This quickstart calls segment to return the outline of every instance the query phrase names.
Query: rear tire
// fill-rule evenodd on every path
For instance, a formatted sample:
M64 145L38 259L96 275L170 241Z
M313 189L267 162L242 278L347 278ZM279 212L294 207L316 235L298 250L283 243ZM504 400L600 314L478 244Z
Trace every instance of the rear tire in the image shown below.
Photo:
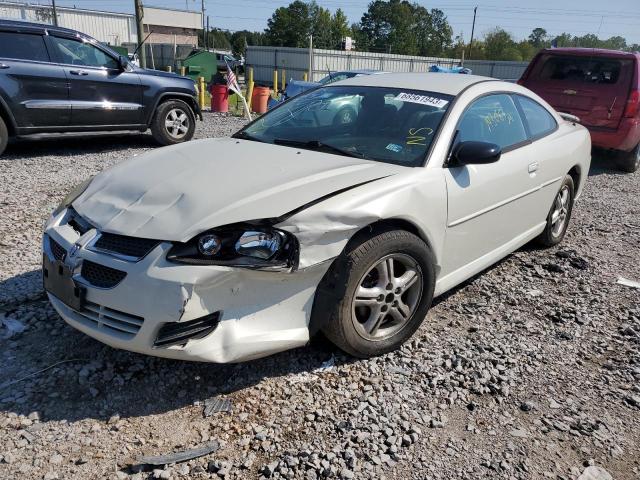
M630 152L621 152L618 163L619 169L625 172L629 173L633 173L637 171L640 167L640 143Z
M195 116L192 110L186 102L179 100L169 100L160 104L157 108L152 121L151 127L151 131L154 138L160 145L171 145L188 141L193 137L195 130Z
M312 323L317 322L320 315L324 319L322 330L329 340L344 351L356 357L365 358L383 354L398 348L413 335L424 319L431 304L435 283L435 260L428 246L418 237L404 230L392 230L379 233L347 246L328 271L318 288L312 315Z
M545 229L536 239L537 243L545 247L551 247L560 243L563 239L567 230L571 216L574 201L575 189L573 179L570 175L566 175L558 192L555 197L547 218Z
M9 137L8 130L4 121L2 117L0 117L0 155L3 153L7 146Z

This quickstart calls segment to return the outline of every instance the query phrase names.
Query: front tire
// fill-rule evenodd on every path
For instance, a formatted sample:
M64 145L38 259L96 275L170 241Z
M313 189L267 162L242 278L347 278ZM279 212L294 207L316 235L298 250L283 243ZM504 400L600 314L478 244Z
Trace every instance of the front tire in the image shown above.
M151 131L154 138L160 145L171 145L188 141L193 137L195 130L195 116L192 110L186 102L179 100L170 100L160 104L156 110L151 126Z
M560 243L563 239L566 233L569 223L572 211L574 201L575 189L573 179L570 175L566 175L557 194L554 198L554 201L547 217L546 225L544 230L537 239L538 243L545 247L551 247Z
M633 173L637 171L640 167L640 143L630 152L621 152L618 163L619 168L623 171L629 173Z
M413 335L424 319L431 304L435 283L435 260L428 246L417 236L401 229L381 232L348 246L336 260L321 282L314 306L313 317L320 315L327 319L322 329L327 338L344 351L356 357L365 358L383 354L398 348Z
M0 155L3 153L7 146L9 137L8 130L4 121L2 117L0 117Z

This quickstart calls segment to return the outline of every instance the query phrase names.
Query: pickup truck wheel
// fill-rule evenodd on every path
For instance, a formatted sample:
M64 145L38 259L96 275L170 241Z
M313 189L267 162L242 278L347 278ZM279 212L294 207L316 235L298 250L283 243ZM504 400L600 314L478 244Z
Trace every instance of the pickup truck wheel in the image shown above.
M622 152L619 161L619 168L623 171L629 173L633 173L640 168L640 143L630 152Z
M413 335L424 319L431 304L435 283L435 260L429 248L420 238L405 230L391 230L379 233L348 246L336 260L323 279L316 294L312 316L322 316L324 320L322 330L326 337L342 350L356 357L364 358L383 354L398 348Z
M0 155L3 153L8 143L9 136L8 134L8 130L4 121L0 116Z
M547 218L545 229L536 240L540 244L545 247L551 247L560 243L563 239L567 230L571 215L574 201L575 189L573 179L570 175L566 175L558 192L555 197Z
M154 138L160 145L170 145L188 141L193 137L195 130L195 116L191 108L184 101L178 100L169 100L159 105L152 120L151 129Z

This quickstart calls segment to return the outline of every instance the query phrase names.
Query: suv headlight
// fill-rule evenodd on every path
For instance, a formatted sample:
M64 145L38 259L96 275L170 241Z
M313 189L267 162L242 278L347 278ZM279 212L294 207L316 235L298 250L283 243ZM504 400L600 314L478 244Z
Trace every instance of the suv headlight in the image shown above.
M297 266L298 244L294 236L287 232L267 226L236 225L212 229L199 235L185 243L174 243L167 255L168 260L181 263L200 265L216 265L280 271L293 269Z

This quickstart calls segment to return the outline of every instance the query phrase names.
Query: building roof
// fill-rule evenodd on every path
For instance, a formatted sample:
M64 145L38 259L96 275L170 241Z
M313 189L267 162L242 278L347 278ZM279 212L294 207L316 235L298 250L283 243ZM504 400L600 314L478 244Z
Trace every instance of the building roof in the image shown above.
M455 96L467 87L480 82L489 80L499 82L499 80L492 78L473 75L440 73L426 73L390 73L382 75L370 75L354 77L336 83L336 85L375 86L381 87L400 88L437 92Z

